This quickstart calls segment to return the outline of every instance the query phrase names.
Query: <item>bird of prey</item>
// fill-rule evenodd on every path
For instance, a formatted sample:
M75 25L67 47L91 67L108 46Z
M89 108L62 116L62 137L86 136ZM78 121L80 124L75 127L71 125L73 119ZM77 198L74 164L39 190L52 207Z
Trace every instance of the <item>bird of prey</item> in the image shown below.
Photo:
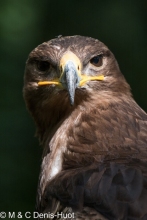
M126 81L120 70L117 62L112 52L103 43L96 39L90 37L78 36L62 36L41 44L32 51L29 56L26 65L24 83L24 96L27 107L35 121L40 142L43 146L43 153L40 177L39 178L37 202L37 210L41 215L40 219L52 218L51 214L54 215L54 219L59 219L57 214L68 214L68 216L60 216L60 219L77 219L94 220L98 219L121 220L147 220L147 115L138 105L134 100L130 91L130 87Z

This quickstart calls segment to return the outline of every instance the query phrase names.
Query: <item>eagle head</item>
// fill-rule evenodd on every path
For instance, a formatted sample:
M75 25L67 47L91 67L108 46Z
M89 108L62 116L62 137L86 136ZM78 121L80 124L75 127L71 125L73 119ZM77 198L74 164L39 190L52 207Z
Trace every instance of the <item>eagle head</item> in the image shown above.
M119 67L115 58L111 51L101 42L99 40L88 37L78 36L69 36L67 37L60 37L41 44L31 52L26 63L24 82L24 96L28 108L35 120L40 134L43 134L47 127L53 127L72 111L73 111L75 107L82 104L89 105L94 100L103 100L103 96L106 95L111 99L119 94L130 94L130 89L123 76L120 71Z

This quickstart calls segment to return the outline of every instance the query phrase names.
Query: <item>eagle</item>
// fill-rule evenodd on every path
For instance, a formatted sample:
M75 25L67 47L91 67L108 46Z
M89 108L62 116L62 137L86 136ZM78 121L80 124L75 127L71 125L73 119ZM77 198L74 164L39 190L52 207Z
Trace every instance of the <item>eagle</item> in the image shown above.
M147 115L139 106L132 97L130 86L126 81L113 54L106 45L94 38L75 35L77 36L61 36L43 43L37 47L30 53L26 63L23 93L27 108L31 114L35 122L37 130L36 133L43 148L41 169L38 186L36 208L38 215L38 219L57 219L60 214L60 219L93 220L103 219L116 220L147 220Z

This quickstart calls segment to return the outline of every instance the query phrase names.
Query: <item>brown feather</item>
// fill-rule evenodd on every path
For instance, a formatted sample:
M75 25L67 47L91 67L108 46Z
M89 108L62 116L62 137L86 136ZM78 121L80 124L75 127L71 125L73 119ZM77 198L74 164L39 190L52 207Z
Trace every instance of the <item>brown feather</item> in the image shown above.
M147 122L147 115L137 104L132 97L129 86L120 71L114 56L111 52L104 44L97 40L91 38L79 36L73 36L71 37L63 37L44 43L31 52L27 62L25 74L24 95L27 106L33 117L36 123L37 129L37 133L44 148L43 153L43 157L39 182L37 205L37 210L42 213L51 212L57 213L57 211L69 212L74 211L76 215L76 219L110 219L133 220L138 219L143 220L147 219ZM41 80L50 80L57 77L60 71L59 62L63 54L69 50L76 54L82 63L82 71L87 74L92 75L97 75L104 74L105 81L88 81L85 86L76 88L75 95L75 102L74 106L70 106L68 95L66 89L59 90L53 86L38 87L37 82ZM102 52L104 64L102 68L92 69L88 60ZM50 62L51 66L51 71L42 75L37 69L36 64L36 60L44 60Z

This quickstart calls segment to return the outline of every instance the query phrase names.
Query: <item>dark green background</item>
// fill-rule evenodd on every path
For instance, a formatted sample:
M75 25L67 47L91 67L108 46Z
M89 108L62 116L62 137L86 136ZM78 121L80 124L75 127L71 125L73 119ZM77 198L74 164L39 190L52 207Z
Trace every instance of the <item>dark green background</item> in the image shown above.
M97 38L105 43L112 51L115 55L122 71L130 85L135 99L143 109L147 111L147 55L147 1L131 0L133 1L103 0L41 0L1 0L0 3L0 211L34 211L37 183L41 158L41 149L36 138L34 138L35 128L33 121L26 110L22 94L24 68L27 57L30 51L39 44L61 34L64 35L74 35L76 34L89 36Z

